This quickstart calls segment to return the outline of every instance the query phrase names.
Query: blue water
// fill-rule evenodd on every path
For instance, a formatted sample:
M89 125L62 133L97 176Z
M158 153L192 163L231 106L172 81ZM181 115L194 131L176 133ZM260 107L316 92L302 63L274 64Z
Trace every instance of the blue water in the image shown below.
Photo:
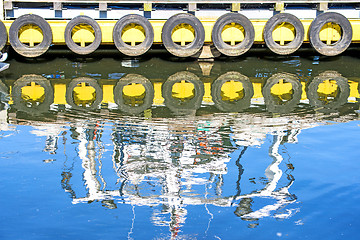
M284 114L274 114L263 110L249 110L237 113L224 113L204 105L194 115L174 116L163 106L152 106L154 116L134 115L94 111L91 115L83 111L58 109L36 115L25 114L13 108L11 102L5 104L1 111L3 117L0 126L0 239L248 239L358 239L360 201L360 127L358 103L350 100L345 107L328 112L321 112L304 103L295 110Z

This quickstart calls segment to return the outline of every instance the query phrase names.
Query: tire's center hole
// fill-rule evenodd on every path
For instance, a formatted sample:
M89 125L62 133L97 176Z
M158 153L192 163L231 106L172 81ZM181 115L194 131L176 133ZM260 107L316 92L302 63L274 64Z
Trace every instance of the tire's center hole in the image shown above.
M44 37L41 29L39 26L32 24L27 24L23 26L22 26L19 31L18 33L18 37L21 43L28 47L35 47L42 42Z
M291 24L287 22L283 22L277 25L276 25L272 33L272 37L275 42L282 46L286 45L290 43L295 39L296 33L295 27Z
M146 36L144 28L140 25L135 23L130 23L124 27L121 33L121 37L123 41L124 42L129 45L131 46L135 46L140 44L145 40Z
M144 100L146 96L146 91L145 87L141 84L137 83L131 83L125 86L124 87L122 93L123 99L125 104L133 107L140 106L143 104L144 104Z
M274 84L271 88L270 92L274 100L277 105L281 105L285 104L293 98L294 91L293 88L292 83L288 82L284 79L279 79L278 83Z
M88 24L78 24L72 29L71 33L71 37L73 41L77 44L82 47L85 47L91 44L95 39L95 32L93 28Z
M181 46L185 46L189 44L194 41L196 34L195 36L195 31L193 27L191 25L184 23L183 23L174 27L171 34L172 40L175 43Z
M74 104L78 105L76 106L88 107L92 105L95 102L96 98L96 92L95 88L91 86L88 83L82 82L78 84L77 85L73 90Z
M222 40L227 44L232 46L236 45L240 43L244 40L245 36L245 31L242 25L233 22L233 23L226 24L222 30L221 35Z
M341 39L342 33L342 28L338 24L331 22L324 24L319 33L319 37L322 42L327 45L332 46L330 45L334 45Z
M221 97L222 101L231 102L233 102L242 99L245 95L245 94L242 82L236 81L231 80L226 82L221 86Z

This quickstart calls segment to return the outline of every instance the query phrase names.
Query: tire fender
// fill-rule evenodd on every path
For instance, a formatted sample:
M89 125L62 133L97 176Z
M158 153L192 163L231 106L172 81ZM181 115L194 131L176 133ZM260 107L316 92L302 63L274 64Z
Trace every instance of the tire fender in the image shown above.
M153 43L154 39L154 32L153 28L151 24L145 17L135 14L129 14L119 19L116 23L113 30L113 40L116 47L119 51L125 55L130 56L139 56L145 53L149 50ZM131 23L134 23L139 25L144 29L145 33L145 40L138 45L134 46L127 44L123 41L121 36L124 28Z
M87 16L85 16L81 15L74 18L67 24L64 34L65 42L69 49L75 53L82 55L86 55L91 53L95 51L100 45L102 40L102 36L101 29L98 23L93 19ZM72 31L76 26L81 24L85 24L89 25L93 28L95 37L94 41L90 44L88 46L82 47L75 43L72 38Z
M266 23L264 28L263 35L266 44L269 49L273 52L280 55L288 55L293 53L299 49L303 42L304 38L304 29L303 25L299 19L295 16L291 14L287 13L278 13L270 18ZM295 29L295 38L291 42L284 45L281 45L274 41L273 36L273 32L276 27L282 23L290 23Z
M249 50L254 43L255 35L255 31L253 26L249 19L243 15L239 13L227 13L218 18L213 27L212 32L212 39L213 43L219 52L227 56L238 56L243 54ZM236 23L242 26L244 30L245 34L245 38L242 42L232 46L224 42L222 38L222 31L224 27L231 23Z
M6 28L3 22L1 20L0 22L0 51L4 48L7 42L8 36Z
M162 41L166 49L172 54L178 57L189 57L198 53L201 49L204 43L205 37L205 33L204 28L201 22L195 16L188 13L180 13L175 15L174 15L167 20L164 25L162 29ZM191 25L195 32L195 39L190 43L185 46L181 46L172 41L172 32L174 28L178 25L183 23Z
M316 17L312 22L309 29L309 39L312 46L316 51L323 55L329 56L333 56L338 55L344 52L349 46L351 44L353 32L352 27L348 19L342 15L338 13L332 12L325 12ZM321 41L319 35L320 31L325 24L331 22L338 24L342 29L342 35L339 41L331 45L327 45Z
M33 14L27 14L19 17L12 23L9 32L9 40L12 47L17 53L25 57L37 57L45 53L51 45L53 36L52 35L52 31L50 26L47 21L46 21L41 17L37 15ZM28 24L32 24L37 26L41 29L43 36L42 42L33 47L30 47L22 43L19 38L19 32L22 27Z

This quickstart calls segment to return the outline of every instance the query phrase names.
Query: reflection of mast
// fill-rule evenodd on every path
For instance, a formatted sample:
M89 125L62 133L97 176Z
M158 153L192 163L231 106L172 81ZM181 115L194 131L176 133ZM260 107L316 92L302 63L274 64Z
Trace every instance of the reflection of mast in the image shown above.
M243 219L253 220L262 218L271 215L271 212L279 209L285 205L296 201L296 197L290 194L288 190L291 186L294 180L293 178L288 178L290 181L286 186L276 190L279 181L283 174L282 170L278 167L283 160L283 157L279 153L279 148L282 141L285 135L285 131L276 131L276 135L274 136L274 140L272 145L270 148L269 155L274 159L272 163L266 168L265 172L268 182L265 188L257 192L244 195L240 196L241 200L239 205L235 212L235 214L239 216ZM251 211L251 205L254 197L270 197L278 201L273 204L265 206L257 211ZM288 218L293 212L293 210L288 210L288 212L284 214L277 214L276 217L281 218ZM290 130L290 135L294 135L292 133L297 131Z
M68 132L64 131L62 134L63 138L63 142L64 154L66 159L64 162L64 167L63 171L61 175L62 176L61 185L65 192L69 192L72 199L76 198L76 196L75 192L72 188L70 181L72 177L73 163L71 167L67 167L67 162L68 158L66 152L66 140L67 142L66 133Z
M98 173L96 167L97 164L96 159L96 153L95 146L101 144L101 132L99 132L99 128L98 124L94 124L96 125L88 128L88 129L82 126L75 129L78 135L78 139L80 140L78 148L78 153L79 157L82 161L82 166L84 170L83 174L83 178L88 191L87 197L74 199L73 203L83 202L85 201L90 202L98 200L101 200L105 207L112 208L116 208L116 204L110 198L119 194L112 192L109 194L101 188L101 184L96 175L102 175L101 174L101 164L100 160L99 161L99 174ZM101 158L101 149L99 149L99 158Z

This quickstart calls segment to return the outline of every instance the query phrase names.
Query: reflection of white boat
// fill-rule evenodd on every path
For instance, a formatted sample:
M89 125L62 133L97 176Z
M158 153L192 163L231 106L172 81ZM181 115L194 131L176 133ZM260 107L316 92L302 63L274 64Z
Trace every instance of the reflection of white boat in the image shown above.
M296 197L289 192L294 179L280 169L280 165L283 161L283 157L279 153L279 146L285 142L296 142L296 137L302 127L306 128L315 126L309 123L303 123L295 122L293 126L293 119L280 118L277 122L268 117L254 119L253 126L243 119L237 118L226 136L221 135L220 128L226 127L226 121L213 122L206 119L199 120L192 122L190 126L180 120L176 123L166 124L148 121L131 124L124 122L119 122L114 125L112 134L113 150L113 171L117 174L119 186L114 189L109 188L105 180L107 176L102 176L101 151L99 147L102 143L100 138L93 136L88 136L89 132L96 132L95 128L78 123L75 128L78 135L78 156L82 160L83 178L87 191L86 196L73 196L73 203L77 204L86 202L101 201L105 207L116 208L117 204L122 203L138 206L153 206L152 224L163 226L169 226L173 235L176 228L184 224L187 214L186 205L206 205L210 204L222 207L236 207L235 214L245 220L255 220L270 216L278 218L287 218L299 210L287 206L297 201ZM243 155L244 151L239 150L244 147L259 146L268 134L274 135L274 140L268 155L274 159L263 172L267 180L264 186L254 192L229 195L223 195L223 176L227 174L230 160L229 153ZM257 209L252 209L252 203L258 199L270 199L269 203ZM286 186L280 186L279 182L286 182ZM264 126L255 128L261 121ZM239 147L233 147L234 142ZM241 130L242 134L236 134Z
M279 150L282 144L296 142L300 130L316 126L322 122L313 116L305 118L293 115L274 118L259 114L239 114L231 116L217 116L215 121L206 116L190 119L178 118L171 122L161 120L117 119L111 127L111 134L101 135L104 128L101 122L91 120L91 117L77 120L71 124L71 136L77 140L75 151L81 161L81 177L85 185L72 185L72 170L64 170L61 183L64 190L70 194L73 204L100 202L107 208L116 208L118 204L127 204L135 206L153 206L152 222L156 225L170 227L172 234L185 223L187 215L187 206L200 205L210 205L234 208L234 214L244 220L255 221L265 217L288 218L299 210L294 206L297 197L289 192L295 179L285 170L285 161ZM269 155L273 160L268 162L268 167L262 166L256 176L259 180L254 191L250 191L242 186L243 191L237 190L249 179L241 178L247 170L243 155L250 146L255 149L266 144L270 136L274 136L270 148ZM63 129L56 127L57 123L43 123L43 126L35 127L33 134L58 140ZM225 178L233 175L228 174L230 167L238 167L238 179L224 181ZM109 168L103 171L104 151L111 151L112 163L104 164ZM110 170L113 174L112 179L116 181L115 185L108 181ZM233 192L229 192L229 182L232 187L236 186ZM51 144L44 149L56 149ZM237 156L236 166L232 165Z
M0 62L0 72L1 72L9 68L10 66L10 64L6 63Z

